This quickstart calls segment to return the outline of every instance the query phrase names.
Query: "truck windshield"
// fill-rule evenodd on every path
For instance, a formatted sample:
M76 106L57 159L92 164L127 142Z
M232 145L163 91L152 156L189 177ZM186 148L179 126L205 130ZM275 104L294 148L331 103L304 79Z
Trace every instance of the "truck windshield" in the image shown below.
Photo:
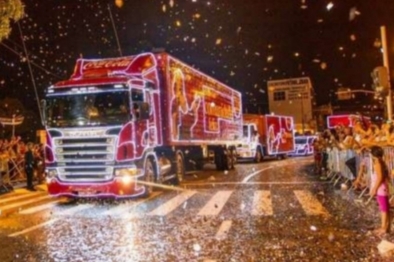
M95 126L118 125L122 124L130 120L130 109L127 91L121 90L123 91L116 91L97 93L77 94L69 95L67 94L48 96L46 100L46 124L50 127L68 127Z

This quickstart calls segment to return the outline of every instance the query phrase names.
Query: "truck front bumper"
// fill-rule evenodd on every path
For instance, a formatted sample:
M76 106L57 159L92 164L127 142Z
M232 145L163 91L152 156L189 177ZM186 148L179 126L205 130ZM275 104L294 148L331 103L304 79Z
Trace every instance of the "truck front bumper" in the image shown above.
M57 178L51 178L47 179L47 185L49 194L53 196L60 197L64 196L68 197L85 198L98 198L102 197L107 198L128 198L137 196L145 194L145 186L137 184L137 177L131 179L126 181L120 177L107 182L83 182L72 183L59 181Z

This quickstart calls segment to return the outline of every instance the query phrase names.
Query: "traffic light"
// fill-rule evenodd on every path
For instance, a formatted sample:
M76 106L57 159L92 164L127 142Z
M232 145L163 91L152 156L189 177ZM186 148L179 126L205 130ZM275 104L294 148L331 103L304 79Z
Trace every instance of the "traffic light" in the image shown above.
M371 75L372 77L373 83L372 87L376 93L377 93L381 96L387 96L390 87L389 76L387 68L388 67L380 66L374 69Z

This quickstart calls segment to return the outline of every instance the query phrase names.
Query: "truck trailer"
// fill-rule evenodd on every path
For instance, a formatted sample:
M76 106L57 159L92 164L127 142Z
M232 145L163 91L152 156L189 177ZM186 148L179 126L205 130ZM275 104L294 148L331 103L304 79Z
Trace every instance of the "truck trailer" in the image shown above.
M49 194L56 196L81 197L112 197L119 198L150 194L155 184L169 181L176 184L182 181L187 170L201 169L206 161L211 161L220 170L233 169L236 162L236 146L242 139L242 104L241 93L184 63L166 53L143 53L138 55L104 59L78 59L73 73L69 79L56 83L48 88L43 103L43 113L47 136L46 149L47 182Z
M268 115L248 114L243 114L243 134L242 143L237 145L237 150L238 160L253 160L256 162L260 162L265 158L285 158L287 155L295 150L294 133L294 124L293 117L289 116Z

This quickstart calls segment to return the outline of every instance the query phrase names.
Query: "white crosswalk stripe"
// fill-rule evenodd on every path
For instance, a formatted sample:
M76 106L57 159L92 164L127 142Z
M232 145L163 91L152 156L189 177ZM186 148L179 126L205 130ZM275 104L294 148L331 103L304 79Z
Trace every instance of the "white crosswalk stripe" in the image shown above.
M200 216L214 216L220 213L220 212L230 197L233 192L234 191L220 191L216 193L200 211L198 214Z
M52 197L48 195L44 195L46 196L35 197L31 199L18 202L6 205L1 207L1 212L5 212L11 209L20 208L26 205L30 204L44 200L46 200L52 198Z
M11 202L18 200L29 198L31 198L33 196L39 195L43 193L37 192L33 192L35 193L23 194L17 194L13 196L2 199L0 199L0 204L3 204Z
M164 216L170 213L186 201L196 193L196 191L185 191L171 199L162 205L158 207L152 211L148 213L148 215L153 216Z
M294 193L300 204L307 215L318 215L329 216L328 212L318 200L313 196L311 192L303 190L294 190Z
M148 198L144 198L136 200L130 204L122 204L118 206L111 208L106 211L102 213L102 215L119 216L129 213L130 213L130 211L140 205L157 197L163 193L161 192L153 192Z
M61 200L55 200L55 201L47 203L37 206L36 206L22 210L19 213L23 215L28 215L40 212L41 211L52 208L57 205L60 201Z
M254 194L252 207L251 214L255 216L259 216L264 215L268 216L273 215L273 211L271 197L271 192L268 190L263 190L259 191L255 191Z
M47 221L36 225L25 229L21 231L8 235L10 237L14 237L28 233L37 229L54 223L60 220L60 215L59 217L51 219ZM71 216L75 214L80 211L93 207L93 205L89 204L85 204L83 205L75 206L61 212L60 212L62 216Z
M163 202L162 195L169 197L174 193L163 194L163 192L154 192L150 197L137 199L111 206L104 210L103 206L97 205L89 205L78 203L74 207L68 208L68 205L61 206L54 214L58 216L64 216L73 210L81 211L92 208L93 214L98 216L107 215L118 218L140 218L146 216L167 216L176 210L188 206L185 212L190 212L194 215L201 216L209 216L214 217L219 215L222 211L228 212L232 205L227 205L233 200L238 201L242 201L242 206L247 208L241 208L242 214L249 214L253 216L273 216L274 212L272 200L272 190L259 190L249 191L245 198L239 199L240 196L244 197L245 193L239 193L243 190L236 191L232 190L206 191L199 193L196 191L188 190L182 192ZM60 199L53 199L48 195L38 195L35 192L26 194L9 197L0 201L0 212L8 213L17 212L22 215L30 215L59 207ZM309 190L293 190L293 195L302 208L303 212L309 216L329 216L329 213L317 198ZM193 203L200 203L201 199L204 199L203 205L193 205ZM280 212L281 206L275 206L275 211ZM227 226L232 226L224 223L223 227L225 232ZM84 216L84 212L81 212L81 216ZM209 199L205 196L210 195Z

